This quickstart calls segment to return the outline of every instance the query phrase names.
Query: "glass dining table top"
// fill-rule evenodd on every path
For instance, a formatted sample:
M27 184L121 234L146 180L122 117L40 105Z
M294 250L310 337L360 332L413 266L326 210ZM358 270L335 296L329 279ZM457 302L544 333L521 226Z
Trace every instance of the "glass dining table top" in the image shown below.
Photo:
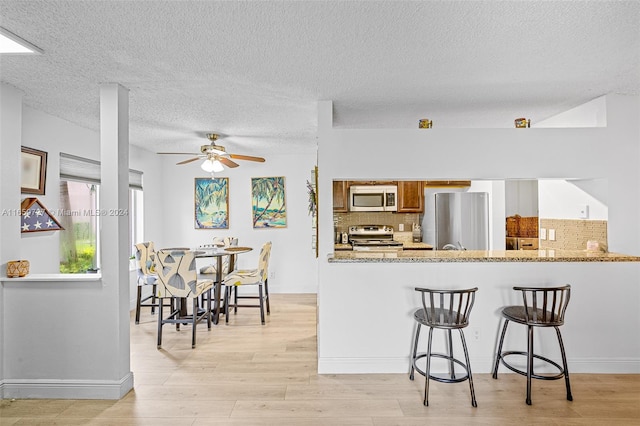
M196 258L203 257L214 257L231 255L245 253L254 250L250 247L240 247L235 246L231 247L201 247L193 249Z
M215 257L222 256L245 253L254 250L250 247L230 246L232 247L196 247L198 248L180 247L164 248L161 250L176 251L193 251L196 258L197 257Z

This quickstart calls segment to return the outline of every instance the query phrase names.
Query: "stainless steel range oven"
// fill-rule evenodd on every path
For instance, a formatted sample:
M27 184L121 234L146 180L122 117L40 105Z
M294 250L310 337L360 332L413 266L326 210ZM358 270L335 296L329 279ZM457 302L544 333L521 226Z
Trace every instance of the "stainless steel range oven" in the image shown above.
M393 239L393 227L384 225L356 225L349 227L348 237L354 251L399 251L403 249L403 243Z

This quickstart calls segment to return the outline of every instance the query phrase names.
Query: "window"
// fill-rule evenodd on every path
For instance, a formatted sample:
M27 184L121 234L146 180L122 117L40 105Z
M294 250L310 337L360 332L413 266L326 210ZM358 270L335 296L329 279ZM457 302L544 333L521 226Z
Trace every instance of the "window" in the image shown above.
M99 267L98 249L99 245L99 215L98 196L99 184L66 180L60 180L60 204L62 212L61 223L65 229L60 232L60 273L82 273L96 271Z
M130 253L132 256L136 253L135 244L136 244L144 241L143 226L144 211L143 210L143 191L140 189L129 188L129 230L130 235L129 237Z
M62 212L59 216L65 230L60 231L60 273L75 273L96 272L100 267L100 211L99 200L100 178L100 163L96 161L61 153L60 158L60 205ZM134 244L143 241L143 209L142 172L134 170L129 170L129 244L131 248L131 254L135 253Z
M144 215L143 190L142 182L143 178L142 172L134 170L129 170L129 241L130 253L133 257L135 253L135 244L139 243L144 241L143 226Z

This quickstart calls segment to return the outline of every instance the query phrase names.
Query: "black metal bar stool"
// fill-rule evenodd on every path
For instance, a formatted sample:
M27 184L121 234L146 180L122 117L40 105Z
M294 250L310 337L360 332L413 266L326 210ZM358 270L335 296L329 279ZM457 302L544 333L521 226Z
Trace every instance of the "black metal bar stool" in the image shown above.
M564 324L564 316L570 297L570 285L556 287L514 287L514 290L522 292L523 306L507 306L502 309L502 315L505 320L498 347L493 372L493 378L497 379L498 369L500 360L508 368L514 372L527 377L527 388L526 403L531 406L531 379L556 380L565 377L567 400L572 401L572 397L565 350L559 327ZM534 353L533 327L553 327L557 334L562 360L562 366L548 358ZM525 325L527 325L528 336L527 351L502 351L505 335L510 321ZM560 372L557 374L535 374L533 365L534 357L556 368ZM527 357L527 367L525 372L508 363L504 358L511 355L523 355Z
M417 323L414 342L410 375L410 379L414 380L414 370L425 376L424 406L428 406L429 379L445 383L455 383L469 380L472 407L477 407L467 347L462 329L468 326L469 318L475 299L476 288L460 290L437 290L422 288L415 288L421 295L423 307L414 311L414 318ZM432 338L434 329L441 329L446 330L447 340L447 354L432 353ZM449 362L449 373L443 376L432 374L430 370L432 357L443 358ZM453 352L452 329L457 329L460 335L465 361L463 362L455 358ZM421 325L429 327L428 345L425 353L417 353ZM424 371L417 366L417 361L422 358L426 358L426 367ZM461 366L464 372L455 372L455 365Z

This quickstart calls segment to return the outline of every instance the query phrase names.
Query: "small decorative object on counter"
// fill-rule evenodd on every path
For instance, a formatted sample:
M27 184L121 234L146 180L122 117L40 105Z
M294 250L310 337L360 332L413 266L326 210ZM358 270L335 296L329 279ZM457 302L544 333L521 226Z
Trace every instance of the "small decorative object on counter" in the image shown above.
M515 119L515 127L518 128L529 128L530 126L530 120L525 118L519 118Z
M426 119L423 119L419 120L419 128L432 128L432 120Z
M7 268L6 273L8 278L24 277L29 274L29 269L30 265L28 260L17 260L13 261L7 261Z
M599 241L593 240L588 240L587 243L587 251L592 252L600 252L605 253L608 251L607 246L606 244Z
M422 231L420 225L413 224L412 235L412 241L415 242L422 242Z

